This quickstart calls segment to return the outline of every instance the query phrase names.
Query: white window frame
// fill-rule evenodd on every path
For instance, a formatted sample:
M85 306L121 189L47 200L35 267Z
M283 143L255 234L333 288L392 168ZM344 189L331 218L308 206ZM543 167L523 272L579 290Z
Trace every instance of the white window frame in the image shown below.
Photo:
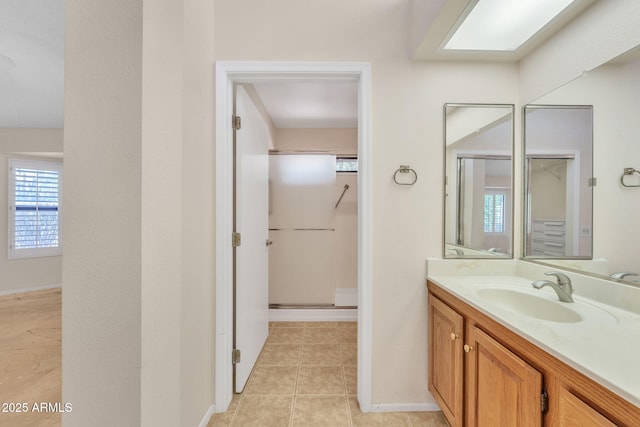
M492 230L488 231L485 229L484 218L483 216L483 232L491 234L504 234L507 226L506 219L506 206L508 199L506 192L500 189L486 189L484 195L483 202L487 195L489 195L493 197L494 202L492 206L492 214L493 220L491 225L491 229ZM496 196L500 196L503 198L502 203L502 215L500 223L501 231L495 231L496 226L495 213L496 212L495 199Z
M353 174L358 172L357 165L358 167L358 160L357 156L336 156L336 169L336 173L340 173ZM356 166L356 170L340 170L337 166L339 162L355 162Z
M38 160L14 158L9 158L8 172L8 259L17 259L41 257L56 256L62 255L62 216L63 212L62 205L62 197L63 183L62 170L63 166L62 162ZM27 248L15 249L15 192L16 188L15 175L15 169L24 168L59 172L58 183L58 247Z

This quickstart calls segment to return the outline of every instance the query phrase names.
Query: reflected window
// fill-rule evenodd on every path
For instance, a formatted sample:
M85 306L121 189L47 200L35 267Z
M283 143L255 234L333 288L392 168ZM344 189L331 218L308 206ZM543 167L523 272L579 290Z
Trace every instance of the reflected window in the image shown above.
M505 194L493 193L485 193L484 198L484 232L489 233L503 233L505 229L505 201L506 199Z

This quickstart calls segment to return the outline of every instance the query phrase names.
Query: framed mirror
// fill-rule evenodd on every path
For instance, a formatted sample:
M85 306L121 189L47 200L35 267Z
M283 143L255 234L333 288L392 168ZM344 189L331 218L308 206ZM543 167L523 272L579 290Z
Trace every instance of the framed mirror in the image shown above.
M624 174L628 169L640 170L640 145L638 139L640 132L640 104L638 100L640 96L640 46L590 71L536 100L535 104L558 104L593 105L593 174L597 179L593 190L593 221L590 237L585 235L588 231L578 227L579 240L591 240L592 259L550 258L530 255L525 259L575 270L600 277L618 280L631 284L640 284L640 268L637 255L637 239L640 233L640 173Z
M445 169L443 258L493 258L498 257L511 258L513 254L513 155L514 134L513 121L514 106L510 104L460 104L446 103L444 107L444 157Z
M524 257L539 258L592 259L593 148L593 107L574 105L525 105L524 110L524 136L525 220Z

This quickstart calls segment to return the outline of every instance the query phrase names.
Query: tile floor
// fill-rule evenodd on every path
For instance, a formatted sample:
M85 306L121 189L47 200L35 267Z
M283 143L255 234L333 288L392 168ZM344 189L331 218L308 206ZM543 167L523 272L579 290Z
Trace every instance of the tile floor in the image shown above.
M447 427L448 425L440 412L362 413L357 402L357 326L355 322L272 322L268 339L242 394L235 396L228 411L213 416L208 426L318 426L322 427L355 426L382 426L386 427L405 426Z
M355 322L277 322L271 324L269 337L243 394L235 396L228 412L212 416L209 426L320 426L324 427L345 426L421 426L446 427L447 423L439 412L379 413L361 413L356 399L357 379L357 330ZM54 289L0 297L0 402L61 402L61 290ZM61 416L57 413L31 413L17 414L0 413L0 426L23 427L61 426Z

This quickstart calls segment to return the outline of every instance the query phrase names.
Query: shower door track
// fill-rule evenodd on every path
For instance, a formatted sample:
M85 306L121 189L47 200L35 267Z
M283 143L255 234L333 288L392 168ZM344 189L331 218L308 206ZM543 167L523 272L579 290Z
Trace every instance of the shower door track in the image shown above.
M344 309L357 309L357 306L336 306L333 304L269 304L269 309L339 309L337 310Z

